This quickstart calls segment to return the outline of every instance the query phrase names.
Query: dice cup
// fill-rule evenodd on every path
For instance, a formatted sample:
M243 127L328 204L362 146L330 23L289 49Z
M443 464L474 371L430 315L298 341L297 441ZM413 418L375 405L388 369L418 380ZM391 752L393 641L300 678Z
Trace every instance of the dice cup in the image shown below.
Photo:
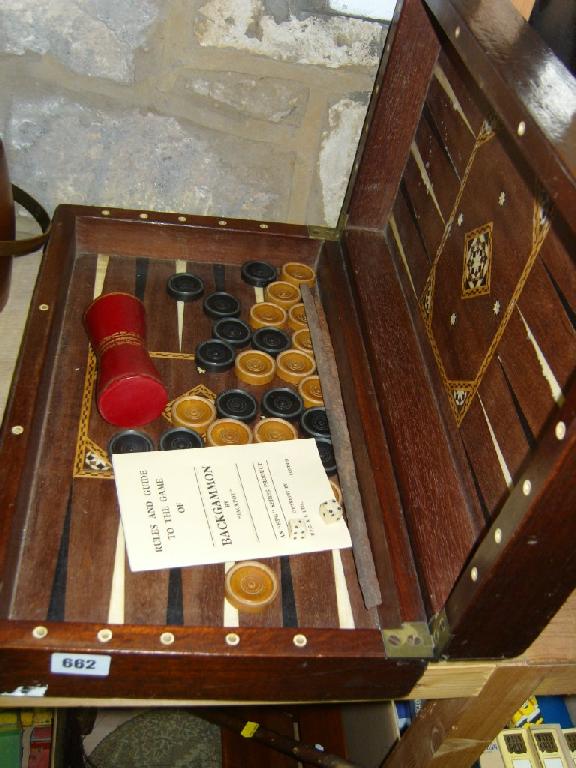
M161 414L168 400L168 394L146 348L146 320L144 304L131 294L117 292L101 295L90 304L84 314L84 325L98 361L98 377L96 391L97 406L102 417L111 424L126 427L133 427L149 423Z

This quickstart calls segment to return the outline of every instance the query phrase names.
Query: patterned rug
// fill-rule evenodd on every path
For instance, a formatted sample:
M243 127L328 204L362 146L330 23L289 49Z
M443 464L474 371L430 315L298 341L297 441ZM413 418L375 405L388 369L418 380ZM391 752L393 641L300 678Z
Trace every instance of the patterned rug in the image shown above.
M137 715L120 726L102 740L90 754L86 764L91 768L221 768L221 746L220 731L218 727L197 718L183 710L154 710Z

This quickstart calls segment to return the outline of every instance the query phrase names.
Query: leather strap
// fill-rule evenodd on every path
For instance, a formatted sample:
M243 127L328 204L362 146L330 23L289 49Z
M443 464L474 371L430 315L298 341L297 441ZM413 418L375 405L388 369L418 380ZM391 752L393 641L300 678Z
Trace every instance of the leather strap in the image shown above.
M34 237L16 240L0 241L0 258L24 255L37 250L47 242L50 232L50 226L51 222L49 216L41 204L20 188L13 184L12 189L13 198L15 202L23 206L33 217L40 226L42 233Z

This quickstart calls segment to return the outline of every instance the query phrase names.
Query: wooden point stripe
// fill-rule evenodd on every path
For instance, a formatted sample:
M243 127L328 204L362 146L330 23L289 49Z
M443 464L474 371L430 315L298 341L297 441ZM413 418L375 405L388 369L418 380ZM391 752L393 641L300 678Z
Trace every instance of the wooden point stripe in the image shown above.
M118 527L116 547L108 614L108 622L112 624L123 624L125 615L125 540L121 522Z
M109 262L109 255L105 254L97 254L96 271L93 295L94 299L100 296L102 292L105 278Z
M551 367L545 357L540 346L537 341L533 333L518 306L515 306L525 327L527 337L531 344L534 350L544 378L548 384L553 399L559 406L563 404L564 398L561 388L553 372Z
M461 118L469 131L474 136L474 131L468 120L460 103L450 83L448 78L440 65L436 64L433 71L438 82L448 97L454 109Z
M264 300L264 289L261 287L255 286L254 288L255 298L255 302L258 303L262 303Z
M414 295L418 299L417 294L404 249L394 216L392 214L389 219L389 223L405 269L411 284Z
M497 455L498 461L504 477L507 487L511 488L513 484L512 477L499 444L480 396L478 393L478 398L488 427L494 448Z
M182 347L183 329L184 302L180 300L176 301L177 321L178 328L179 350L181 351ZM186 261L178 259L175 262L175 270L178 274L186 272Z
M340 550L332 550L334 579L336 591L337 607L339 622L340 629L355 629L355 623L351 603L343 567Z
M224 596L223 623L223 627L239 627L239 612ZM235 565L235 561L230 561L225 563L225 566L224 570L225 574Z
M432 199L443 224L446 225L445 220L438 201L436 197L433 185L419 150L415 142L412 142L411 149L411 153L413 156L420 173L420 175L428 193Z

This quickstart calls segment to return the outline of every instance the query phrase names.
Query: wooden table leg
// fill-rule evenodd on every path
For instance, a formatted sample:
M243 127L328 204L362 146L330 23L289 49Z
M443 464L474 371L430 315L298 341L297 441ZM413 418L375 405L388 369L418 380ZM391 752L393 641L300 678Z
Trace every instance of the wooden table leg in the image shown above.
M497 666L478 695L470 698L435 700L428 701L382 765L383 768L469 768L522 704L535 691L548 672L545 666Z

